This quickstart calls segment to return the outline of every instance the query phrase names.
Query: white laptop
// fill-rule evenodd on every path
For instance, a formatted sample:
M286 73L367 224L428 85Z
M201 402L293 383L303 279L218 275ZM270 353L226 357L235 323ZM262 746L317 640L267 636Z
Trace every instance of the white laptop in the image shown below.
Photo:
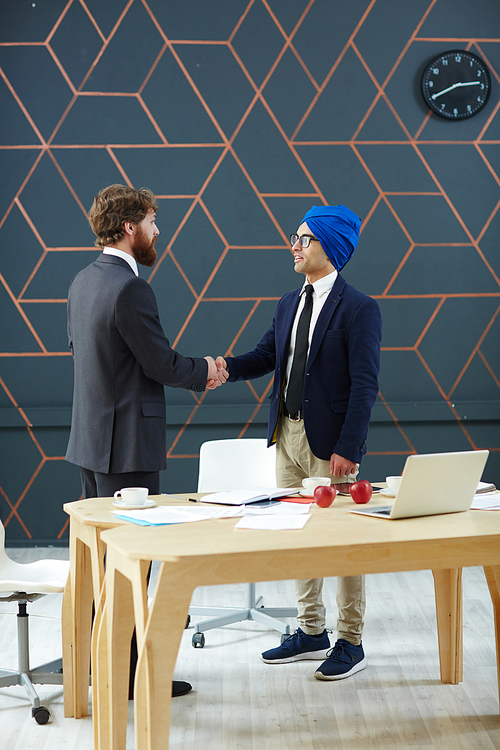
M393 505L357 508L350 512L382 518L396 519L459 512L469 510L489 454L488 450L412 455L408 456L402 474L402 479Z

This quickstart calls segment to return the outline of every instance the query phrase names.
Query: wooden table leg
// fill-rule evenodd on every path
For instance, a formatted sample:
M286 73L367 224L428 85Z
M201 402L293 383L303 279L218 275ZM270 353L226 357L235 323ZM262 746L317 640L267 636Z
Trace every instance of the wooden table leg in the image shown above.
M88 714L88 702L92 616L93 591L92 582L92 571L89 547L83 542L73 524L70 524L70 572L72 597L73 627L72 647L73 651L73 716L77 719Z
M129 561L114 551L108 551L106 565L106 596L105 605L106 613L108 672L108 688L109 746L110 750L125 750L127 725L130 652L130 644L134 626L134 611L130 567L134 568L134 561ZM98 718L101 725L105 725L105 716L99 706ZM99 659L102 652L99 648ZM100 687L99 696L103 693Z
M101 593L101 601L96 610L96 615L94 621L92 643L92 713L94 737L94 750L110 750L109 713L108 674L107 629L107 612L105 600L106 593L104 582Z
M463 637L462 608L462 568L457 568L446 570L433 570L435 590L436 611L440 664L441 683L457 684L463 680Z
M70 718L74 716L73 674L73 632L74 628L73 619L73 604L71 588L71 575L68 578L63 597L62 610L62 648L63 672L64 718Z
M192 588L187 580L188 574L184 567L184 572L177 572L178 562L161 564L153 602L150 609L139 655L135 687L135 714L136 750L168 750L171 702L172 682L175 665L195 584L194 578ZM181 581L181 585L175 586L175 578Z
M71 654L71 667L64 667L65 707L65 716L79 718L88 715L89 690L89 677L92 624L92 605L95 601L97 607L100 600L100 592L104 578L104 558L105 546L100 539L100 531L97 527L81 525L72 517L70 525L70 572L69 581L63 602L63 656L68 664Z
M500 698L500 566L491 566L487 567L484 567L484 570L492 601L494 614L495 630L496 653L497 661L497 675L499 695Z

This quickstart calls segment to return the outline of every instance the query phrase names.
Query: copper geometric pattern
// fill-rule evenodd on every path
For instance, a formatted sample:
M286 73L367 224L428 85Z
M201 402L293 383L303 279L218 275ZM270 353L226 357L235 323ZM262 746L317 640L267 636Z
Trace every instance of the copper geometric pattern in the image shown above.
M78 498L78 473L63 460L68 433L73 371L65 334L65 298L71 277L97 255L85 216L97 190L114 182L150 187L159 199L159 260L145 276L155 290L165 331L173 346L185 355L236 354L253 348L270 323L277 299L300 284L291 267L288 237L312 204L345 203L363 218L360 245L343 273L348 281L380 302L384 325L379 399L375 407L363 473L377 479L400 470L407 454L429 450L490 448L490 480L500 482L498 427L500 298L500 97L500 36L496 0L419 0L399 5L387 0L360 0L337 4L327 0L185 0L181 3L147 0L55 0L47 5L10 3L0 33L0 162L4 176L0 193L0 307L3 313L0 364L0 434L7 463L0 479L2 519L14 543L67 539L67 525L61 502ZM199 443L212 437L264 436L271 377L201 394L167 389L169 466L163 481L169 491L195 488ZM486 61L492 76L492 94L484 111L467 121L451 123L429 114L418 91L424 63L448 48L470 50Z

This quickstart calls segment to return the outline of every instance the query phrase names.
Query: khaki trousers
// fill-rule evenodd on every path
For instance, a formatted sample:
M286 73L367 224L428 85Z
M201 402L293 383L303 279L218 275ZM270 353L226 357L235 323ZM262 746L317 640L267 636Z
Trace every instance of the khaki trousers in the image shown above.
M300 487L303 478L315 476L330 476L333 485L346 479L331 476L328 461L317 458L311 452L305 432L303 420L295 422L282 415L280 420L277 437L276 479L279 487ZM359 645L362 639L363 623L365 608L365 581L364 576L337 577L337 638L342 638L355 645ZM302 631L309 635L321 634L325 628L324 606L322 598L323 579L295 580L295 587L298 605L298 623Z

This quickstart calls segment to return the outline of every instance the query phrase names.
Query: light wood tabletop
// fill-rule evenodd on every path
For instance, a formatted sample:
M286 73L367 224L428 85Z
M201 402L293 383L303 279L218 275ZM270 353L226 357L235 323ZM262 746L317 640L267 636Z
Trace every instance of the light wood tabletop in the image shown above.
M198 586L230 583L430 569L434 573L442 681L456 683L461 677L461 567L479 565L484 567L494 606L498 657L498 623L500 615L500 513L478 511L393 521L361 516L348 512L354 506L349 498L338 497L330 509L311 508L311 517L301 531L260 531L235 529L236 519L213 520L174 526L142 527L126 524L101 534L108 551L105 610L100 613L96 655L98 699L96 745L101 750L122 750L125 746L127 704L126 685L126 644L135 623L139 648L135 706L136 748L166 748L170 715L171 683L177 653L193 590ZM162 563L152 605L148 613L146 571L152 559Z

